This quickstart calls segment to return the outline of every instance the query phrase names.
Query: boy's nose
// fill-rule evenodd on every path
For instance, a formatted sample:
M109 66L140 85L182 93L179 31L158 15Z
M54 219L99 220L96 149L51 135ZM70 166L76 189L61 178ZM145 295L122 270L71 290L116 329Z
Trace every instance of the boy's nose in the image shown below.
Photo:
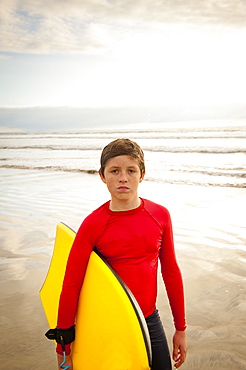
M127 178L126 173L122 172L121 173L119 180L119 181L124 182L128 181L127 180Z

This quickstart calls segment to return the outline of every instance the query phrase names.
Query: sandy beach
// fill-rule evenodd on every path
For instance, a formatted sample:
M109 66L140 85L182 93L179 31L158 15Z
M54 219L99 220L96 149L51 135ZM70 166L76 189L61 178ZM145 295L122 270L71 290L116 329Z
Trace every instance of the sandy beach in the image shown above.
M183 370L246 370L246 354L245 350L246 336L245 330L246 324L246 241L245 222L246 190L238 188L163 184L157 182L145 181L140 186L140 195L162 204L168 208L172 217L177 256L184 278L188 327L187 331L189 347L187 362L182 366ZM1 182L1 209L0 213L1 233L1 263L0 267L1 305L1 368L8 370L31 370L56 369L54 344L45 338L44 334L48 327L39 298L39 291L43 283L49 266L54 240L56 224L62 220L76 231L85 216L109 198L107 191L97 175L63 172L0 168ZM164 288L160 278L158 305L170 345L174 328Z

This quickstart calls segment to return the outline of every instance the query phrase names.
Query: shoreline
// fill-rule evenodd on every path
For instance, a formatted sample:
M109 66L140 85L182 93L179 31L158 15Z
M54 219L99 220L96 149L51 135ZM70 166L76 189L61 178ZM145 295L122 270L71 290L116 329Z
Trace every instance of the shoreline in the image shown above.
M246 335L243 329L246 322L245 314L246 278L245 226L240 210L245 208L245 189L201 187L191 185L171 185L147 181L141 184L139 195L160 203L168 208L172 217L177 256L184 279L187 313L189 351L186 363L181 367L185 370L206 370L210 368L214 370L240 370L246 368L246 358L244 346ZM0 169L1 177L1 209L0 213L1 225L1 263L0 272L2 293L1 298L1 322L3 327L1 341L4 350L1 356L2 367L17 370L25 368L31 369L56 368L54 345L43 336L48 327L41 305L38 294L46 275L52 253L56 224L62 220L76 231L85 216L110 198L99 178L89 174L28 170ZM158 307L163 321L169 343L171 342L174 329L163 283L159 281Z

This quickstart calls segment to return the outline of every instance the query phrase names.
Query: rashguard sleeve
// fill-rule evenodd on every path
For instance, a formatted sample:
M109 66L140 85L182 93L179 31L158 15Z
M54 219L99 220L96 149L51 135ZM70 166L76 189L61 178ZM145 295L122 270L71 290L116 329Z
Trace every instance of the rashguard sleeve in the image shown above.
M175 254L173 236L172 225L170 216L167 211L167 219L165 224L162 244L159 256L161 264L161 271L162 275L165 285L171 309L173 317L176 330L182 331L186 329L185 311L184 296L184 291L182 277L176 258Z
M93 243L90 237L90 230L88 227L88 222L85 220L79 229L70 252L68 260L59 303L57 327L61 329L66 329L74 325L78 302L81 288L92 249L93 249ZM62 354L61 345L57 344L57 352ZM66 345L66 354L70 354L70 345Z

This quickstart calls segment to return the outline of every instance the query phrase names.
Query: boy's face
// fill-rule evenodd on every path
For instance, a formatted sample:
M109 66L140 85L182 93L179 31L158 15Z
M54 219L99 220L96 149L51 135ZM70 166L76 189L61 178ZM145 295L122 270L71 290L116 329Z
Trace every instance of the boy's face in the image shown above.
M109 159L105 167L104 175L100 174L101 179L107 186L112 198L112 201L121 201L136 202L138 199L138 187L139 183L143 180L144 174L141 173L138 163L136 159L128 155L122 155Z

